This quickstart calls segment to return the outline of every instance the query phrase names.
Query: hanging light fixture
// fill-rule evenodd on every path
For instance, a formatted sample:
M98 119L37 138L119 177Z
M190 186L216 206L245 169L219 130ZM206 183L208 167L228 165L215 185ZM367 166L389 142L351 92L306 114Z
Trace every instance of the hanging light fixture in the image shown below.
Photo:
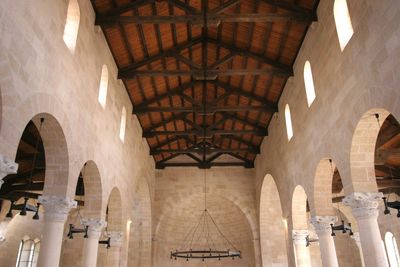
M223 233L208 210L207 208L206 175L206 170L204 170L204 209L197 223L193 226L184 239L182 249L176 249L175 251L171 251L170 258L176 260L179 258L185 259L189 262L189 259L198 259L204 261L208 259L216 259L220 260L224 258L241 258L241 253ZM217 239L223 241L224 245L219 247L214 243ZM203 244L194 244L199 241L203 241Z
M40 203L37 203L36 206L29 204L28 205L29 197L24 197L24 203L22 204L15 204L15 201L11 201L9 210L7 214L6 215L7 218L12 218L13 216L13 210L20 210L19 216L26 216L28 211L30 212L34 212L35 213L33 217L31 218L34 220L39 220L39 213ZM37 152L38 150L40 139L40 135L43 123L44 123L44 118L40 118L40 123L38 133L39 131L39 136L36 141L35 148L35 152L33 156L32 163L32 168L31 168L28 180L29 183L27 187L28 192L30 188L33 181L33 173L36 167Z
M339 216L341 220L341 224L338 225L330 224L331 226L331 236L336 236L336 234L335 232L339 231L344 234L348 232L351 237L353 234L352 228L351 227L351 223L349 223L345 224L344 220L342 218L342 212L341 214L339 203L337 203L337 208L339 212ZM334 172L333 168L332 159L329 159L331 170L331 174L332 178L334 176Z

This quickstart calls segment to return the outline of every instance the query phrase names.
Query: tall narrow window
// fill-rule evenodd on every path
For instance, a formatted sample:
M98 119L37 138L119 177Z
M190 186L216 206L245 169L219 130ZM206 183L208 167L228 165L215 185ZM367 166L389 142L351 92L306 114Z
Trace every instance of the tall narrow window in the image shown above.
M102 68L100 83L99 90L98 101L104 109L106 106L107 95L108 85L108 69L106 65L104 64Z
M77 0L69 0L68 8L67 12L67 16L64 30L63 39L66 45L72 53L74 53L76 45L77 37L79 28L80 14L79 6Z
M400 258L396 240L394 236L391 232L386 232L385 237L385 243L388 257L390 265L390 267L399 267L400 265Z
M123 107L121 115L120 132L119 136L121 141L124 142L125 133L126 127L126 109L127 108Z
M343 51L347 44L351 38L354 32L346 0L335 0L334 5L334 18L336 26L336 29L341 49Z
M290 141L293 136L293 132L291 116L289 105L287 104L285 107L285 117L286 127L288 139Z
M311 66L309 61L306 61L306 62L304 66L304 80L306 93L308 106L310 107L313 102L314 101L316 96L315 91Z
M26 236L25 236L21 242L20 243L19 250L17 258L16 267L36 267L37 263L37 261L40 249L40 240L36 239L37 240L33 240Z

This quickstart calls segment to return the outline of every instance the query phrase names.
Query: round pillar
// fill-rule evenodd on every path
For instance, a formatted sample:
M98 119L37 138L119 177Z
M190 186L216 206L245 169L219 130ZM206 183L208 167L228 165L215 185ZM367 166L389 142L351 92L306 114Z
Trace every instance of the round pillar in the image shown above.
M38 266L43 267L55 267L59 266L60 256L64 229L64 225L68 216L68 214L71 208L76 208L77 202L67 197L53 196L40 196L38 200L44 208L44 218L43 237L41 241L41 250L39 256L38 262Z
M362 249L361 245L359 232L355 232L351 237L354 241L355 240L357 246L359 250L361 261L362 267L366 267L365 266L363 255Z
M310 267L311 265L311 261L309 247L307 247L306 237L310 234L308 230L292 230L292 235L294 248L296 264L297 267Z
M97 266L97 261L99 242L100 237L102 232L104 228L107 224L104 220L90 218L92 219L83 219L82 221L85 226L88 226L88 238L84 239L83 262L82 267L90 267Z
M379 214L378 208L379 204L382 200L383 194L375 192L371 193L365 192L355 192L344 198L343 203L351 208L353 214L357 221L359 230L361 247L362 248L364 261L366 267L388 267L388 264L384 248L382 244L382 240L377 219Z
M331 224L335 224L337 220L337 216L316 216L311 219L311 223L313 224L315 229L318 236L321 254L322 264L325 267L339 267L338 263L335 246L333 238L331 235Z

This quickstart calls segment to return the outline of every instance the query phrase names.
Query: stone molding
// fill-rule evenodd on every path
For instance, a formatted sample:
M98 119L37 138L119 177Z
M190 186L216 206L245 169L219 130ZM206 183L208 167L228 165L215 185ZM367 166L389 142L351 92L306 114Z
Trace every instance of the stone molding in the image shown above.
M382 201L383 193L379 192L355 192L350 195L346 196L343 200L344 204L352 208L352 213L356 219L362 219L377 218L379 214L378 205Z
M302 245L306 246L307 244L306 237L309 236L309 230L292 230L292 235L293 243L296 245Z
M122 245L123 237L122 232L118 231L109 231L107 235L110 239L110 243L111 247L121 247Z
M11 160L7 157L1 154L0 155L0 189L3 183L4 183L3 178L9 174L16 174L18 169L18 164Z
M326 234L330 235L331 233L331 224L333 224L334 225L338 219L336 216L313 216L310 221L313 225L316 231L317 235L322 235Z
M107 222L101 219L93 218L84 218L82 219L82 223L84 226L88 226L88 234L89 238L92 238L99 239L103 230L107 225Z
M69 211L73 208L77 208L77 201L73 200L68 197L56 196L52 196L46 195L44 196L39 196L39 197L38 201L43 205L44 209L44 216L45 220L57 222L65 222L68 216Z

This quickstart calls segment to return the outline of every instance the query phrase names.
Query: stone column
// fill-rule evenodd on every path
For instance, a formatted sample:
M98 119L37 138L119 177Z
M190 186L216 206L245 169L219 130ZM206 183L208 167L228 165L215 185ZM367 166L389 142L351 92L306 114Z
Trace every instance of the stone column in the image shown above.
M83 260L83 267L90 267L97 266L97 262L99 242L100 237L102 232L104 228L107 224L104 220L98 219L94 219L83 219L82 221L85 226L88 226L88 238L84 239Z
M107 259L108 266L113 267L119 267L119 260L121 252L122 243L123 239L122 233L119 231L111 231L109 232L108 233L108 237L111 238L110 243L111 247L109 248L108 257L108 261Z
M364 259L361 245L359 232L354 232L353 236L350 237L354 240L355 240L357 246L359 250L361 261L362 267L365 267Z
M338 263L335 246L333 238L331 235L331 224L335 224L337 220L337 216L316 216L311 219L311 223L314 225L316 232L318 236L321 254L322 264L325 267L339 267Z
M309 247L307 247L306 237L310 234L308 230L292 230L292 235L295 254L296 266L299 267L310 267L311 265L311 261Z
M350 195L345 197L343 201L344 204L352 208L352 213L356 219L358 224L361 245L363 253L364 262L366 267L388 267L388 265L385 251L382 245L382 240L377 219L379 214L378 207L383 195L382 193L355 192Z
M3 183L4 183L3 178L7 176L9 174L16 174L18 169L18 164L11 160L5 156L1 154L0 155L0 190Z
M39 256L38 262L38 266L43 267L55 267L59 266L60 256L64 229L64 225L68 216L68 214L71 208L76 208L77 202L67 197L55 196L40 196L38 200L44 208L44 214L43 237L41 241L41 250Z

